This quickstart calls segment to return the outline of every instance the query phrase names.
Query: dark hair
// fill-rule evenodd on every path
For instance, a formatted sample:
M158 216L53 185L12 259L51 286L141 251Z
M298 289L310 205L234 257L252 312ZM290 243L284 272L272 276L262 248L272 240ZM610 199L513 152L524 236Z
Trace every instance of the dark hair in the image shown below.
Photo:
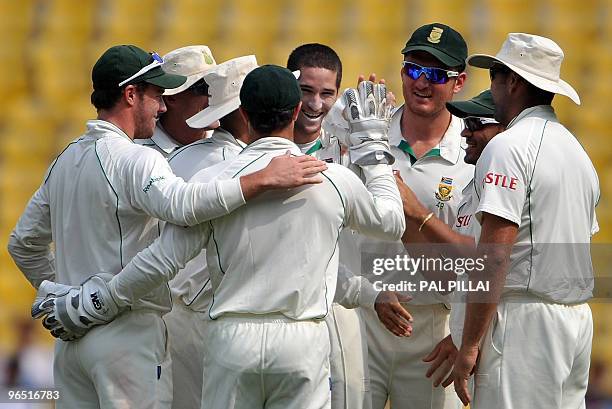
M307 44L304 44L293 50L289 56L287 63L287 68L292 71L298 70L304 67L319 68L324 68L336 73L336 87L339 88L342 80L342 64L340 58L334 50L328 46L317 43L311 43Z
M542 105L550 105L552 102L555 95L553 92L550 92L537 87L521 77L521 78L526 84L528 90L528 94L537 102Z
M133 84L127 84L123 86L109 89L102 89L94 90L91 95L90 99L93 106L98 110L102 110L109 109L113 108L120 99L123 92L125 88L129 85L135 85L138 95L142 95L147 90L148 84L144 82Z
M246 112L252 127L257 133L264 135L270 135L272 132L286 128L290 123L292 119L294 110L295 108L292 109L278 112L270 112L254 113Z

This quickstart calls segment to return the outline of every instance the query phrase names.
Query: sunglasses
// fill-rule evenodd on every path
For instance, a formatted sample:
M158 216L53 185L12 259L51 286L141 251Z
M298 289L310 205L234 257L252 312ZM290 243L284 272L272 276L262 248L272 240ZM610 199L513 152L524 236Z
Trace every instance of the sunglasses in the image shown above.
M195 95L202 96L208 96L209 90L208 84L202 79L201 79L186 89L190 91Z
M464 118L464 122L465 126L469 131L473 132L478 131L484 129L488 125L495 124L499 123L493 119L480 117L469 116L469 117Z
M432 67L424 67L415 63L407 61L403 61L402 65L406 74L415 81L423 74L425 75L426 79L430 82L434 84L444 84L448 82L450 78L459 76L459 72L440 68Z
M162 57L155 52L154 51L151 55L153 59L151 63L144 67L143 67L137 72L128 78L120 82L118 85L120 87L138 77L157 67L162 65L164 61Z
M509 68L504 65L499 64L495 64L489 69L490 81L494 80L495 76L499 73L507 74L511 71Z

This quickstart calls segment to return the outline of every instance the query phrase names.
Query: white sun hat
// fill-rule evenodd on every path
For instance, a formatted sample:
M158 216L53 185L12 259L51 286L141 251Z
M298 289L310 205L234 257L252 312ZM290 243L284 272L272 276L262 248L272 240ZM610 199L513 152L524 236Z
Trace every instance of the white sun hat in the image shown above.
M186 120L187 124L193 128L204 128L237 109L240 105L240 91L244 78L253 70L258 67L257 61L255 55L249 55L236 58L229 60L218 65L204 75L204 79L209 88L209 106Z
M545 37L522 33L510 33L496 56L481 54L476 54L467 58L467 63L472 66L488 69L497 63L503 64L530 83L540 89L569 97L575 103L580 105L580 99L573 87L560 78L561 65L564 58L564 53L557 43Z
M182 92L201 79L208 71L216 66L215 60L209 48L204 45L194 45L176 49L163 56L163 60L162 69L168 73L186 76L187 80L184 84L177 88L165 90L164 95L174 95Z

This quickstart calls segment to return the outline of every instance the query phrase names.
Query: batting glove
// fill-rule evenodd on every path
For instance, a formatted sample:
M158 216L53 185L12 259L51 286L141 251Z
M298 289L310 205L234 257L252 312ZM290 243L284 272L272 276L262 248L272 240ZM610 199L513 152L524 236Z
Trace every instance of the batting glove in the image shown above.
M370 81L362 81L356 89L350 88L345 91L342 97L345 105L343 113L349 124L349 135L347 143L349 147L350 162L360 166L379 164L392 164L395 160L390 151L387 137L391 108L386 102L386 86L382 84L376 84Z
M107 284L113 276L107 273L101 273L90 277L78 287L67 286L47 281L41 284L32 308L32 317L36 319L42 318L44 327L49 330L52 335L65 341L71 341L83 337L92 327L109 323L122 311L112 297Z

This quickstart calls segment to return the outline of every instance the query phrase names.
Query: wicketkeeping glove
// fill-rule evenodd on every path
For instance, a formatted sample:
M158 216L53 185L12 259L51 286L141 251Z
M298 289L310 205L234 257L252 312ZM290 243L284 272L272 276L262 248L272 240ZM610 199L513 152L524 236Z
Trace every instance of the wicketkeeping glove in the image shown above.
M351 163L361 166L379 164L392 164L395 160L390 151L387 135L391 113L391 109L386 100L386 86L382 84L376 84L370 81L362 81L356 89L350 88L345 91L342 97L345 105L343 115L347 119L349 127L349 135L347 143L349 147L349 155Z
M54 337L67 341L75 340L85 335L92 327L109 323L121 312L118 306L112 297L107 284L113 276L107 273L100 273L90 277L78 287L68 286L47 281L43 282L39 288L36 298L32 307L32 317L36 319L42 318L44 327L49 330Z

